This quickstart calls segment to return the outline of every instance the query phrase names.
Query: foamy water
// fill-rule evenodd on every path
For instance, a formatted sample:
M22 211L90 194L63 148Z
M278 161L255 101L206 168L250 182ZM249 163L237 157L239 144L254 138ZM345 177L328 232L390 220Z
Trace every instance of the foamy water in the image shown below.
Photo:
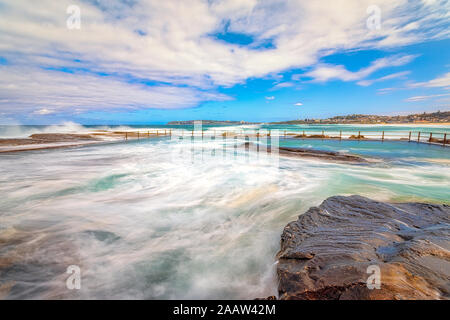
M340 164L289 158L278 159L262 154L254 159L242 149L223 145L223 140L200 140L159 138L66 149L0 155L0 287L6 298L53 298L222 299L252 299L276 294L275 257L283 227L312 206L318 205L329 196L359 194L379 200L449 202L450 196L449 149L438 146L390 142L381 147L379 142L333 142L286 140L282 144L364 154L378 161L368 165ZM70 265L79 265L82 277L81 289L71 291L66 288L66 268Z

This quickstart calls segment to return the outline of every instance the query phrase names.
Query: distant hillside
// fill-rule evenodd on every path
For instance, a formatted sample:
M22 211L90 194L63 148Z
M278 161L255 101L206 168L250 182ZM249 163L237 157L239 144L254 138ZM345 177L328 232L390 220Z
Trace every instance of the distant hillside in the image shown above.
M450 111L443 112L437 111L439 112L428 113L414 114L403 116L398 115L396 116L391 116L369 115L357 114L342 116L337 116L325 119L313 119L295 120L279 122L272 122L272 124L318 124L316 123L325 124L366 124L389 123L450 123Z
M393 124L398 123L450 123L450 111L446 111L442 112L438 111L439 112L414 114L402 116L400 115L394 116L372 115L356 114L341 116L335 116L331 118L323 119L311 119L295 120L276 122L270 122L270 124L378 124L389 123ZM232 125L253 124L257 124L256 122L236 121L210 120L201 120L203 125ZM170 125L193 125L195 121L200 121L198 120L191 120L187 121L171 121L166 124Z
M190 120L188 121L171 121L166 124L169 125L193 125L195 121L202 121L202 125L236 125L247 124L251 124L253 123L242 121L229 121L209 120Z

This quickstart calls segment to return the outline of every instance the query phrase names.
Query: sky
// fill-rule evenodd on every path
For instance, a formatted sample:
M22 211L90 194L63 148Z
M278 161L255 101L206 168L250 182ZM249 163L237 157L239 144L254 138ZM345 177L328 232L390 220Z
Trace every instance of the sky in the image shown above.
M38 1L0 0L0 124L52 124L70 121L85 124L127 124L164 123L174 120L226 120L259 122L328 117L349 114L378 114L391 115L450 110L450 1L427 0L352 0L315 1L307 0L115 0L42 0Z

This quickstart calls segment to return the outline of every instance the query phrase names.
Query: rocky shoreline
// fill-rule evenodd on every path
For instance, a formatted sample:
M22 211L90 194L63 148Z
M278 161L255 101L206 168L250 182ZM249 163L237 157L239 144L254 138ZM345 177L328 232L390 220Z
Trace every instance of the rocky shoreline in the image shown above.
M313 149L301 148L279 147L279 154L283 156L303 158L316 158L314 159L342 162L367 163L368 161L361 157L356 155L346 154L338 152L317 150Z
M279 281L279 299L285 300L300 299L310 300L323 299L332 300L355 299L450 299L450 206L421 203L387 203L375 201L361 196L337 196L326 199L319 207L313 207L285 227L281 237L281 248L278 254L277 274ZM379 289L373 287L379 272Z
M86 134L53 133L52 133L44 133L40 134L33 134L26 138L0 139L0 153L10 152L27 151L46 149L50 149L77 146L94 143L98 143L104 141L94 136Z
M359 163L361 164L370 162L367 159L357 155L331 151L326 151L309 148L285 147L278 147L278 153L280 156L296 158L309 158L326 161L335 162ZM252 150L256 152L271 153L272 151L270 145L268 148L260 145L248 142L246 142L240 146L247 151Z
M96 130L97 131L86 134L78 133L39 133L30 135L28 138L16 138L0 139L0 153L4 153L28 151L63 148L77 147L86 145L121 141L129 139L139 139L139 133L135 132ZM156 135L148 135L147 137L153 137Z

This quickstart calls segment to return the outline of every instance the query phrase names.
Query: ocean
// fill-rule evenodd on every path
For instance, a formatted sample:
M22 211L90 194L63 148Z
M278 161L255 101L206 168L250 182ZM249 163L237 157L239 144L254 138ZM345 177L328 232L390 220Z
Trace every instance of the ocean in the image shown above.
M159 137L72 148L0 154L0 291L9 299L67 298L92 299L96 298L139 299L251 299L276 295L277 285L275 270L281 232L285 225L312 206L317 206L329 196L358 194L378 200L395 202L414 201L450 204L450 148L441 146L404 141L362 141L280 138L279 145L352 153L372 159L368 164L355 164L324 162L313 159L276 158L266 154L250 155L241 148L234 148L235 141L225 141L221 139L181 139L177 137ZM227 130L278 130L318 132L326 131L387 131L387 136L410 132L449 132L450 126L381 126L317 125L311 126L245 125L226 127ZM1 126L0 137L24 137L37 132L86 132L110 127L67 124L63 126ZM68 290L66 286L67 268L71 265L79 266L81 273L81 290ZM192 126L152 126L113 127L128 130L155 128L192 131ZM219 130L218 126L204 126L205 130Z
M314 133L320 133L324 130L328 132L339 133L339 131L359 133L357 132L380 133L385 130L386 133L407 135L409 131L426 133L433 132L440 134L446 132L450 134L450 125L430 124L379 124L375 125L365 124L356 125L344 124L320 124L298 125L270 124L249 124L247 125L202 125L203 130L232 130L250 132L257 130L278 130L282 133L285 131L302 133L304 131ZM196 127L193 125L159 125L155 124L139 125L81 125L69 122L59 125L0 125L0 138L24 138L34 133L77 132L87 132L95 129L106 130L139 130L144 131L158 129L162 130L166 129L191 131Z

